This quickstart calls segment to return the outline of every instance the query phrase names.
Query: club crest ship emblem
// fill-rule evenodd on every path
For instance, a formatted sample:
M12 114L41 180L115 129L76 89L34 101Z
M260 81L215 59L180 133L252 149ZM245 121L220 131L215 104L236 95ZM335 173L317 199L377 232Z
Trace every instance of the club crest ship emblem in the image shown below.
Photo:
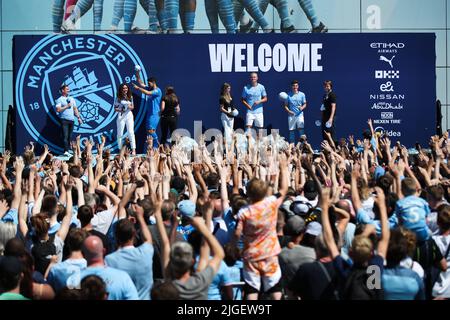
M102 135L106 136L107 140L106 147L112 149L117 148L115 119L117 115L113 107L115 97L120 83L129 83L133 80L134 66L138 64L142 66L142 62L135 52L123 39L116 35L65 36L61 35L51 35L41 39L29 52L20 66L16 79L16 88L15 97L17 108L22 124L31 136L41 144L47 144L51 150L58 153L62 151L60 122L55 109L55 101L60 97L59 88L63 82L71 88L69 95L74 99L83 120L81 125L75 118L74 135L81 135L81 139L89 139L96 143L100 141ZM137 131L143 120L145 112L144 104L146 99L141 99L140 104L135 106L134 112L135 120L135 128ZM141 74L146 77L146 73L143 68Z

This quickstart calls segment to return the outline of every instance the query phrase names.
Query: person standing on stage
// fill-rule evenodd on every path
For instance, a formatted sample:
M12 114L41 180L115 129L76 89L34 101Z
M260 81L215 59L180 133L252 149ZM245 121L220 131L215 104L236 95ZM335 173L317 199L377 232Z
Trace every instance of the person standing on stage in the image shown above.
M131 91L126 83L122 83L119 87L116 100L114 104L114 109L118 114L116 122L117 124L117 136L118 146L121 150L123 142L123 133L126 126L129 139L132 151L132 155L136 155L136 143L134 129L134 117L132 111L134 108L133 100Z
M69 96L70 89L68 85L64 84L60 88L61 96L56 100L55 109L60 121L63 133L64 155L69 156L71 151L70 146L71 138L73 131L75 118L77 118L79 125L83 123L76 105L75 99Z
M161 89L157 86L156 82L156 78L150 77L147 81L148 85L146 90L145 88L144 90L145 84L140 77L140 68L136 69L136 74L137 80L140 86L133 84L134 88L142 92L147 96L146 113L146 126L147 136L151 136L153 139L153 148L157 148L159 144L158 141L158 137L156 132L160 119L160 107L162 95Z
M323 99L323 103L320 110L322 111L322 135L324 140L326 140L326 136L325 132L330 133L333 140L335 139L335 125L336 103L336 96L332 89L332 81L328 80L324 82L324 87L325 93Z
M247 130L249 130L253 127L253 123L257 128L262 129L264 126L263 103L267 102L267 96L265 88L263 85L258 83L258 77L257 73L250 73L250 83L243 88L242 97L241 102L247 107L246 122Z
M234 124L234 116L237 115L237 109L235 108L233 100L231 96L231 86L227 82L222 85L219 102L221 114L221 120L224 130L224 138L227 143L230 144L232 139L232 135Z
M306 97L304 93L299 91L299 83L297 80L293 80L291 84L293 90L288 94L288 98L285 102L284 107L288 114L289 138L289 143L295 143L295 131L298 130L299 138L304 134L304 115L303 111L307 105Z
M177 129L177 125L178 117L180 113L180 107L179 100L172 86L168 86L165 91L165 95L162 99L161 104L161 129L162 133L161 142L163 144L171 142L171 137L173 132Z

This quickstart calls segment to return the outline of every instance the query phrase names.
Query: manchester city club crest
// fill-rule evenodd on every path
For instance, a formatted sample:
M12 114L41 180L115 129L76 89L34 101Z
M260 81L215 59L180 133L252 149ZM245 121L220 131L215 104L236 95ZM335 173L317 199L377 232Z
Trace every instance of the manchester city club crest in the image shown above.
M130 84L135 80L134 71L136 65L144 66L142 62L132 48L122 39L115 35L96 35L74 36L50 35L39 41L28 53L19 68L16 79L16 90L15 95L18 113L22 123L32 138L42 145L46 143L53 152L59 153L63 152L60 123L55 110L55 102L60 96L59 88L64 83L70 87L70 95L75 101L84 123L80 124L75 120L73 140L77 135L81 135L81 140L89 139L96 143L100 143L102 135L106 137L106 148L117 149L116 132L116 113L113 106L119 84L124 82ZM140 105L135 105L134 114L136 132L142 123L145 113L144 103L146 99L140 99ZM148 77L143 66L141 71L144 78Z

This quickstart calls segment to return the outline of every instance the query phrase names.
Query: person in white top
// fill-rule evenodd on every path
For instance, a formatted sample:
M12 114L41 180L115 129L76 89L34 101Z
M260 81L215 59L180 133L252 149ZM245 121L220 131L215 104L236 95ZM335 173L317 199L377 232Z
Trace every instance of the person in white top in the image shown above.
M118 93L114 105L114 110L118 113L117 120L117 134L118 146L121 150L123 141L122 142L125 126L126 126L129 139L133 155L137 154L136 153L136 145L134 129L134 117L132 111L134 108L133 100L131 91L126 83L122 83L119 87Z

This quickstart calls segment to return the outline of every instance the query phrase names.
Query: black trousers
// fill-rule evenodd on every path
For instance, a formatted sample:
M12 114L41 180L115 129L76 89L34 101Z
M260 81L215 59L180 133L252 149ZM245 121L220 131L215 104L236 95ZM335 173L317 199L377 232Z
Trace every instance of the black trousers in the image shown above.
M178 117L174 116L163 116L162 115L160 124L161 126L161 144L165 144L167 141L167 137L171 138L172 134L177 128L177 123Z
M322 130L322 134L323 140L327 140L327 136L326 136L325 132L329 132L331 135L333 141L335 141L335 120L333 120L333 125L329 128L326 127L326 120L323 119L322 122L322 127L321 125Z
M61 119L61 124L63 133L63 137L64 151L65 152L70 150L70 144L74 126L74 121L67 120L63 119Z

